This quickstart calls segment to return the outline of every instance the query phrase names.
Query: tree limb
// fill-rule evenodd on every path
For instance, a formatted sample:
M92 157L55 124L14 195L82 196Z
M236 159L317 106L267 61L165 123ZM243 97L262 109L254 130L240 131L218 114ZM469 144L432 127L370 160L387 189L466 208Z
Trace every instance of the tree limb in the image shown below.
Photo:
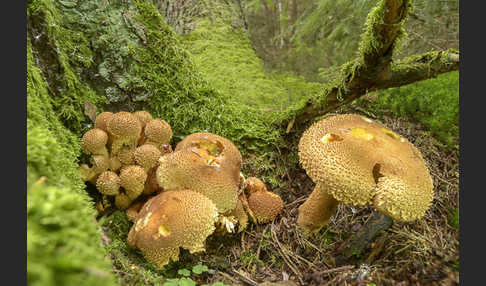
M325 85L323 92L319 97L309 99L304 106L298 109L294 114L297 121L305 121L327 113L371 91L399 86L435 77L440 74L459 69L459 52L454 50L435 51L416 56L409 57L394 63L392 59L393 52L400 38L404 35L403 24L410 9L410 0L383 0L369 13L366 23L366 29L361 40L358 57L342 66L339 74L336 79Z

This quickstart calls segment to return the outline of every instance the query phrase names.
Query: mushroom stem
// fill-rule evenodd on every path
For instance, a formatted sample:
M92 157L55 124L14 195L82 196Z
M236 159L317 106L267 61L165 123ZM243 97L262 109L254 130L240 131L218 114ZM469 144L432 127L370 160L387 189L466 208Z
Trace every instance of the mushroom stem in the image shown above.
M315 188L308 198L299 208L299 212L297 222L304 232L311 233L315 233L319 231L322 227L328 223L328 221L335 211L339 202L331 195L326 191L326 187L321 184L316 184Z
M378 235L393 225L393 220L389 217L385 215L378 211L374 211L372 214L361 228L361 229L347 239L338 249L339 255L335 259L337 266L346 264L352 256L362 257L363 251L367 249Z

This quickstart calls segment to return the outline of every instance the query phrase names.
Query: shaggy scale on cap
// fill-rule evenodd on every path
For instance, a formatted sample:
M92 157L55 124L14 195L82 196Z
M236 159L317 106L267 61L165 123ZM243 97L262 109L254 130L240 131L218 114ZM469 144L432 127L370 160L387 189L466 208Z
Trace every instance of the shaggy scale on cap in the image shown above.
M95 128L89 130L84 134L82 138L81 145L83 152L87 154L100 155L108 156L108 151L106 145L108 141L108 134L101 129Z
M116 155L123 146L126 146L130 148L134 148L137 146L138 140L141 134L142 127L140 122L136 116L128 112L119 112L112 115L107 122L107 129L112 139L111 151L111 155Z
M205 241L207 237L213 233L215 229L214 225L217 219L218 215L215 205L209 199L197 192L189 190L176 190L163 192L147 201L138 214L134 224L129 232L127 240L129 246L141 250L147 260L159 269L168 264L171 260L176 262L179 258L179 247L186 249L191 253L199 252L205 250Z
M225 156L224 147L220 144L204 141L204 145L196 144L191 147L185 148L163 156L159 160L159 166L156 171L157 181L160 187L165 190L182 189L190 189L201 193L213 201L220 213L226 213L236 208L238 189L239 175L239 171L227 164L222 163L227 159Z
M420 153L408 140L389 130L382 125L360 115L347 114L330 117L315 123L304 132L299 143L299 156L301 164L313 181L317 184L325 184L327 192L337 200L347 204L358 205L374 204L376 208L393 218L400 221L410 221L422 217L431 204L433 197L433 185L426 165Z

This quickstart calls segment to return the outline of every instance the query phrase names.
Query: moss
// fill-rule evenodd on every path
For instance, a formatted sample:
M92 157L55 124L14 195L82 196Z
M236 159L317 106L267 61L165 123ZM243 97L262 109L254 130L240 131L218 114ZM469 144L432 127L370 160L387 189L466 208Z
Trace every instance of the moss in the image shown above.
M27 277L29 285L114 285L115 281L107 254L101 243L99 228L95 222L95 211L77 171L77 157L81 153L77 136L64 127L59 119L60 115L54 111L52 99L48 91L48 86L39 68L35 65L29 38L28 36L27 59L27 184L28 188L27 199ZM36 183L41 176L45 178L42 184Z
M99 234L99 227L93 223L95 212L86 196L78 193L69 188L54 187L44 184L33 184L28 188L27 199L27 284L32 285L115 285L115 279L111 269L110 261L105 250L102 246Z

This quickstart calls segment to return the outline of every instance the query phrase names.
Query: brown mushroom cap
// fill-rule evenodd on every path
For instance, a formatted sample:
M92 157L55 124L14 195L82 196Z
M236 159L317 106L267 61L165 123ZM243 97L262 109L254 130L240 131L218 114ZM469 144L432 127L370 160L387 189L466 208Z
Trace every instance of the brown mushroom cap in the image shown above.
M135 158L134 156L135 148L126 147L126 146L121 148L120 149L116 155L122 165L122 166L131 165L135 164Z
M96 119L94 124L95 128L98 128L106 132L108 132L107 127L107 122L111 116L114 114L111 112L101 112L101 113L97 115Z
M82 137L81 145L83 152L87 154L100 155L108 156L108 152L106 146L108 139L108 134L104 131L97 128L88 130Z
M205 250L205 241L208 236L213 233L215 229L214 224L218 216L215 205L209 199L197 192L189 190L179 190L163 192L148 200L139 212L137 218L128 235L127 242L132 247L141 250L148 261L152 263L155 267L161 268L171 261L178 261L179 247L186 249L193 253Z
M130 205L133 200L129 198L127 194L123 193L119 193L119 194L115 196L115 205L118 209L123 210L127 209Z
M120 179L117 174L111 171L105 171L99 175L96 184L97 189L103 194L106 195L116 195L119 193L120 183Z
M247 200L248 207L249 207L256 222L257 223L266 223L271 221L275 219L281 212L283 208L283 201L280 196L272 192L268 192L263 182L256 178L252 177L247 179L252 179L249 185L247 185L247 189L249 188ZM252 183L251 182L256 182L256 184Z
M199 145L204 147L204 145L208 146L222 146L221 155L225 158L220 163L223 169L229 168L231 173L237 174L237 178L233 178L236 180L240 180L239 175L242 163L242 158L241 154L236 146L230 140L218 135L212 133L204 132L197 132L199 133L194 133L187 136L181 141L177 145L174 151L176 151Z
M140 195L143 191L146 179L147 179L147 174L141 166L135 165L128 165L130 166L123 167L120 172L120 182L121 186L125 189L127 195L132 201Z
M237 202L238 182L235 178L239 179L239 169L236 174L232 168L223 168L221 162L225 160L222 153L217 150L223 146L215 145L208 149L208 146L202 147L195 146L179 150L163 156L159 160L159 166L156 171L157 181L160 187L165 190L182 189L190 189L201 193L213 201L219 212L224 213L233 210L236 206Z
M327 185L327 191L337 200L348 204L359 205L373 204L379 210L393 218L402 221L410 221L422 217L431 204L433 197L433 188L432 181L425 163L420 153L408 140L389 130L382 125L360 115L347 114L330 117L315 123L304 132L299 143L299 153L300 163L314 182Z
M162 155L158 148L153 145L149 144L145 144L136 148L134 152L134 156L136 163L144 168L147 173L149 170L157 165L159 157Z
M136 116L128 112L117 112L111 116L107 122L107 129L109 133L112 138L111 154L116 155L121 148L125 145L131 148L135 148L137 146L138 140L140 136L142 127L140 122Z
M144 133L146 139L146 143L153 144L160 148L161 144L168 144L172 136L172 130L170 126L166 121L161 119L156 118L147 122L145 126Z
M263 181L255 177L250 177L245 180L244 187L247 191L249 195L250 194L254 192L256 192L263 191L261 192L267 191L267 189Z
M148 122L153 119L153 118L149 112L145 111L141 110L143 111L137 111L133 113L139 120L141 124L142 128L144 128L147 122Z

